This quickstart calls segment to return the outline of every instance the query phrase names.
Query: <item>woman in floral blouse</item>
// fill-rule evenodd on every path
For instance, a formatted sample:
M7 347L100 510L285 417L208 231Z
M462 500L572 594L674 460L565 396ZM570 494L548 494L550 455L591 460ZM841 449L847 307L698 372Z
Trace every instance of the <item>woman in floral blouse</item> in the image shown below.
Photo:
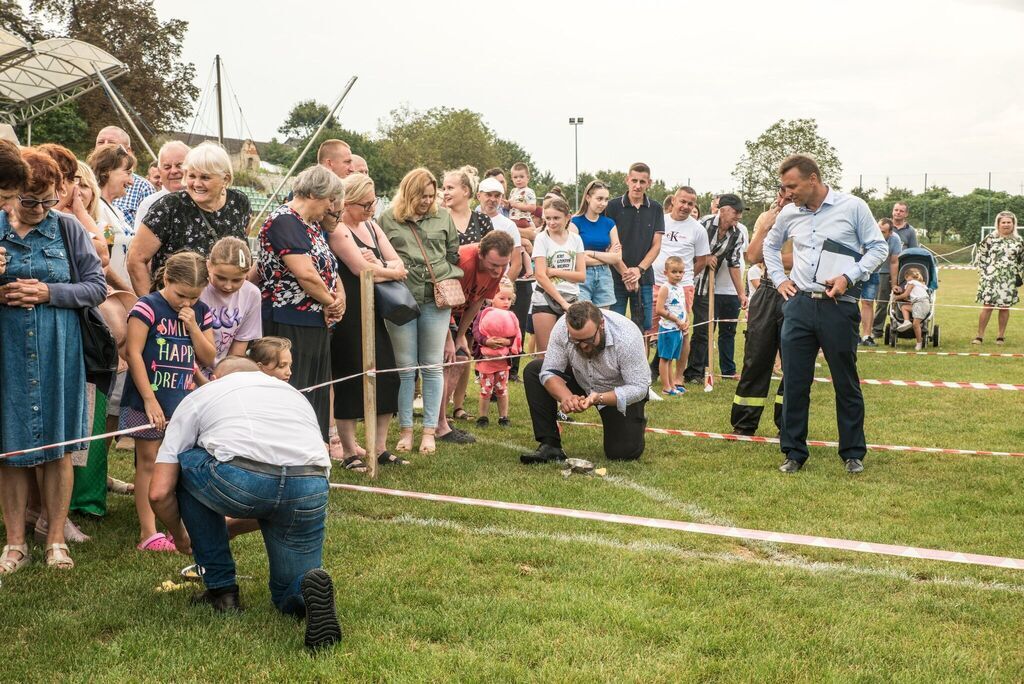
M1011 306L1019 302L1020 277L1024 274L1024 240L1017 233L1017 217L1012 212L1004 211L997 214L995 222L996 230L980 242L977 257L979 272L979 283L977 301L983 305L979 318L978 334L971 344L982 344L984 333L994 308L999 308L997 344L1003 344Z
M331 357L329 328L341 319L345 311L345 295L338 283L338 263L330 248L320 223L329 212L337 222L345 192L341 179L325 167L316 164L298 175L293 188L293 199L272 212L260 230L258 260L264 335L288 338L292 343L293 373L289 381L292 386L301 389L331 381ZM330 418L330 391L328 386L306 394L315 411L325 444L329 442Z
M189 151L185 159L185 190L170 193L156 201L143 219L139 229L132 242L127 255L127 268L136 294L141 297L150 293L157 273L168 257L178 251L187 250L207 256L214 243L223 237L236 237L245 240L251 213L250 201L245 194L228 187L232 180L232 168L230 158L224 148L213 142L204 142Z

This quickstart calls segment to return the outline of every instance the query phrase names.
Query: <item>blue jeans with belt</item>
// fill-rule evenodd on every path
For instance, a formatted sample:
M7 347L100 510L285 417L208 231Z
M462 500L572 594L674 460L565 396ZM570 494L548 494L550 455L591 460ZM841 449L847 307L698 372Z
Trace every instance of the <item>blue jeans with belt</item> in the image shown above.
M269 560L271 598L275 606L284 614L305 615L305 605L300 592L301 579L307 571L321 567L329 486L325 475L289 475L287 466L278 474L251 471L228 462L219 462L204 449L195 448L178 455L181 471L177 491L180 515L191 539L194 558L205 570L204 583L209 590L236 585L235 564L231 553L225 517L258 519Z

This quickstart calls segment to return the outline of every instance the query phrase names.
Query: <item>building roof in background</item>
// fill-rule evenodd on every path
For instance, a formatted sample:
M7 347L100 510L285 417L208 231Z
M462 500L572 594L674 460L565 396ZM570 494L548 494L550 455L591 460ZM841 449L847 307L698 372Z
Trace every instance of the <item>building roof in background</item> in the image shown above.
M162 134L162 137L168 140L175 140L183 142L192 147L206 141L218 142L217 136L207 135L177 131L169 131ZM226 137L223 140L223 145L229 154L239 154L243 146L247 139L230 138ZM253 141L259 153L261 147L267 144L266 142Z

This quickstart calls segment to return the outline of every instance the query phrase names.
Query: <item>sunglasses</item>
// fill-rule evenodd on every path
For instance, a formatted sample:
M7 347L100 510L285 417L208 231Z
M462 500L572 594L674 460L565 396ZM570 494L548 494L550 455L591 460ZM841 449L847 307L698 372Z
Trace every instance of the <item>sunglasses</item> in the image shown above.
M59 203L59 199L57 198L42 200L31 198L26 198L19 195L18 199L21 206L26 209L33 209L40 206L45 209L49 209L55 206Z

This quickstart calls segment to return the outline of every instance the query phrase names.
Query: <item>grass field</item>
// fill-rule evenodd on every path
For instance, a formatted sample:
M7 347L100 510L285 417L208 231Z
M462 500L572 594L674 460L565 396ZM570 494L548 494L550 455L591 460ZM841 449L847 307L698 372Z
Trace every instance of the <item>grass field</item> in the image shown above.
M70 573L49 572L39 564L5 580L0 595L3 681L663 681L1019 681L1024 679L1024 572L759 543L337 491L333 494L324 564L334 577L346 640L333 652L314 658L303 652L301 626L275 613L269 602L265 556L257 535L234 541L246 613L227 618L186 606L191 589L163 594L154 590L186 564L180 555L143 555L133 549L136 531L131 500L116 497L106 521L81 523L95 541L72 550L78 566ZM652 435L639 463L607 463L600 455L600 430L567 427L566 450L608 467L609 478L563 477L555 467L521 467L517 452L533 444L519 384L514 387L512 429L472 430L482 439L476 446L443 448L408 468L383 470L379 486L468 496L1024 558L1024 461L1010 458L869 452L862 476L846 475L833 449L814 449L806 468L796 476L781 475L778 447ZM1024 398L1019 392L865 386L869 443L1024 451ZM1024 383L1024 359L859 355L862 378ZM712 394L697 392L648 406L651 426L727 432L734 382L721 381ZM971 351L978 311L943 307L938 313L945 351ZM814 386L810 437L836 439L832 386ZM939 303L973 304L977 273L942 270ZM1024 352L1024 320L1014 311L1006 346L995 348L993 326L981 351ZM130 475L131 457L120 453L111 466L123 477ZM332 480L365 484L367 479L338 470ZM765 415L760 435L776 432Z

